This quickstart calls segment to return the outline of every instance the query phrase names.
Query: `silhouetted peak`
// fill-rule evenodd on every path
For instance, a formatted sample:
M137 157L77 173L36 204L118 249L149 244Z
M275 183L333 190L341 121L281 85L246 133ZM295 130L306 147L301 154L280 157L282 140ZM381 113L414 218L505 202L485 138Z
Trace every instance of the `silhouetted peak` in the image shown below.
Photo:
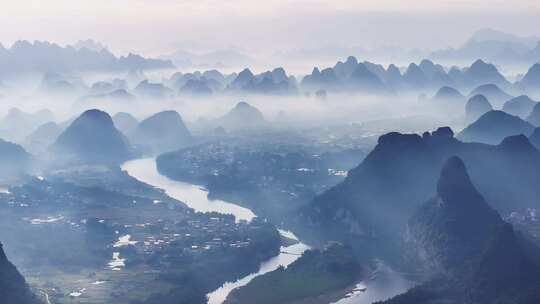
M435 203L434 207L442 203L445 208L441 211L445 214L442 219L447 220L455 221L455 228L460 230L451 230L443 232L459 235L465 239L475 238L479 241L485 241L485 237L491 233L490 230L493 225L499 224L502 220L496 211L490 207L483 197L477 190L471 181L465 165L462 159L456 156L452 156L443 165L439 179L437 183L437 196L439 200L432 201L431 204ZM481 233L477 239L474 235L476 233ZM468 229L460 229L461 228L468 227ZM477 231L466 231L472 229Z
M474 122L465 128L457 137L463 140L470 142L481 142L491 144L498 144L506 137L521 134L529 135L534 131L534 126L518 117L499 110L492 110L482 115Z
M489 104L489 102L487 98L484 95L480 94L476 94L468 100L468 103L488 104Z
M165 110L167 111L163 111L156 114L155 115L156 118L165 119L180 119L181 121L181 118L178 112L173 110Z
M503 139L499 146L500 147L504 150L517 150L523 152L534 152L536 151L535 147L534 147L526 136L522 134L511 136L510 136Z
M228 114L240 119L255 119L263 121L264 119L262 113L255 107L246 102L242 101L238 103L235 106Z
M287 75L285 70L283 67L279 67L274 69L273 69L271 73L272 76L274 81L278 82L283 81L287 79Z
M467 101L465 109L466 115L466 120L469 122L474 121L487 112L494 110L491 104L485 96L481 94L476 94Z
M490 237L494 227L498 226L502 221L497 212L490 207L472 183L463 160L456 156L450 156L442 167L437 184L437 195L421 206L409 222L409 234L406 241L413 245L413 257L420 262L418 266L426 268L430 274L444 272L461 268L465 260L478 256L485 245L486 239Z
M457 89L447 86L442 86L437 92L434 98L437 99L460 99L464 97Z
M535 102L527 95L521 95L519 96L518 96L512 99L511 101L530 101Z
M487 63L480 59L476 61L470 66L469 71L473 73L481 74L488 73L498 73L497 69L493 64Z
M378 144L382 146L400 146L412 144L417 144L422 142L422 138L416 134L404 134L397 132L390 132L379 137Z
M335 72L334 69L330 68L326 68L322 70L321 73L323 75L330 75L335 76Z
M345 62L346 65L357 65L358 63L358 62L357 58L353 56L349 56Z
M82 161L86 163L115 163L125 161L129 156L129 144L126 139L115 127L112 119L109 114L103 111L95 109L91 109L84 112L67 127L63 133L59 135L52 147L57 154L65 153L72 154L75 160Z
M481 59L478 59L474 62L473 63L470 68L483 68L487 66L489 66L489 64L488 64Z
M363 64L358 64L355 69L352 75L374 74Z
M447 127L440 127L435 131L431 134L433 138L450 139L454 137L454 133L452 129L450 127L446 126Z
M424 66L422 65L428 66L432 66L434 67L435 65L431 60L427 59L423 59L420 64L420 66Z
M177 150L183 147L191 141L191 134L184 123L179 113L173 110L166 110L154 114L140 122L137 127L133 130L131 138L133 142L154 152L161 152Z
M387 73L395 75L397 75L401 76L401 72L398 67L393 64L390 64L387 69Z
M369 88L379 88L376 86L382 86L382 83L378 76L368 69L366 65L362 64L358 64L355 68L351 75L351 79L362 81L362 84L365 85L372 86Z
M420 69L429 77L432 78L436 75L442 76L442 74L446 75L446 74L442 66L434 64L431 60L425 59L423 59L419 65Z
M409 74L417 74L415 73L423 74L422 70L420 68L417 64L413 63L410 63L407 69L406 73Z
M237 103L234 108L237 109L245 109L252 108L252 107L249 103L242 101L241 101Z
M411 63L408 67L404 75L404 79L411 85L416 86L423 86L425 85L427 81L427 77L426 75L419 66L414 63Z
M138 129L140 131L149 132L155 136L165 136L165 134L174 133L178 136L190 136L188 131L180 115L177 111L173 110L165 110L157 113L145 119L139 124Z
M262 127L266 125L265 119L262 113L255 107L246 102L242 101L237 103L233 108L222 117L216 120L216 124L229 130L249 130L250 127Z
M15 51L16 51L19 49L23 49L32 47L32 45L29 41L25 40L16 40L18 41L14 42L10 48L10 50Z
M493 110L484 114L479 120L484 120L488 121L492 120L494 121L496 120L510 118L512 115L500 110Z
M493 84L484 84L479 86L478 86L475 91L484 91L489 92L489 91L493 92L498 91L502 91L497 85Z
M529 115L536 104L537 103L526 95L521 95L511 99L505 102L503 106L503 111L515 115L519 116L523 118L527 117Z
M254 75L249 68L245 68L245 69L241 71L238 75L239 78L246 78L246 77L250 78L254 77Z
M492 110L492 106L488 100L484 95L480 94L475 95L469 99L466 105L466 110L468 113L472 111L478 111L483 110L482 114L491 110Z
M101 127L111 127L113 126L112 119L109 114L103 111L96 109L91 109L82 113L73 123L73 125L78 124L89 122L101 124L100 128Z
M438 194L444 198L448 193L452 192L459 191L473 187L466 169L464 162L460 158L456 156L452 156L447 160L442 169L440 177L437 186L437 190Z

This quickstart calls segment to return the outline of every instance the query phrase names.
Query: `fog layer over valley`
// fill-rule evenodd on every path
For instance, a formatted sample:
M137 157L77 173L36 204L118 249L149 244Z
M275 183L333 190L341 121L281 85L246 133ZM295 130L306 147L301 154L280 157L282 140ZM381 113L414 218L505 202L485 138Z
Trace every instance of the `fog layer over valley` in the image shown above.
M250 66L249 58L228 53L197 56L181 51L165 56L116 55L103 44L90 40L71 45L20 41L0 50L0 286L1 303L257 304L471 303L538 303L540 299L540 226L536 217L540 207L540 69L534 39L487 30L477 32L462 48L422 53L423 57L380 64L357 55L310 63L310 70L286 69L288 63L265 68L198 65L189 61L236 58L235 63ZM501 54L512 45L511 55ZM491 45L499 51L486 52Z

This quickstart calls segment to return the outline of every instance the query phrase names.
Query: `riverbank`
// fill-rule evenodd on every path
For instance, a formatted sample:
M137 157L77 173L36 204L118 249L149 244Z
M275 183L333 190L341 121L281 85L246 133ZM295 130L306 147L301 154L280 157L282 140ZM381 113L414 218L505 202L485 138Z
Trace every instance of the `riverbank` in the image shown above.
M215 212L223 214L231 214L235 216L237 220L243 220L250 221L256 216L250 209L242 207L236 204L227 202L222 200L209 200L208 193L203 186L173 180L159 173L157 169L155 158L145 158L143 159L138 159L126 162L120 167L131 176L140 181L162 190L169 196L183 202L189 207L198 212Z
M236 205L236 204L220 200L209 200L208 193L203 187L183 182L172 180L158 172L155 159L150 158L129 161L122 165L122 169L130 175L140 181L160 189L173 198L183 202L189 207L199 212L214 212L233 215L239 220L251 221L257 216L250 209ZM276 269L281 266L285 267L297 260L309 246L300 242L293 233L280 230L281 238L287 240L280 250L280 253L260 264L258 270L233 282L226 282L219 288L209 293L208 292L209 304L222 304L233 289L241 287L248 283L254 278Z
M211 200L208 196L208 192L204 187L184 182L173 180L159 173L154 159L149 158L130 161L121 167L133 177L145 183L160 189L173 198L183 202L189 207L201 212L215 212L223 214L231 214L243 220L250 221L256 216L254 212L245 206L238 206L237 204L222 200ZM355 303L370 304L370 300L383 300L405 290L412 285L383 264L369 273L365 271L356 273L353 279L337 285L323 293L304 299L296 299L294 303L307 303L326 304L330 303L349 304ZM282 240L282 247L279 254L262 263L258 270L233 282L226 282L220 288L208 293L208 304L223 304L232 291L236 291L249 284L255 279L265 276L281 267L285 268L299 259L309 246L299 241L295 235L287 231L279 230ZM360 279L359 274L366 277L376 277L359 283ZM366 289L358 288L361 283L366 283ZM319 274L304 277L308 279ZM388 284L388 290L383 286ZM283 243L284 238L287 242Z
M364 276L361 265L354 255L351 247L336 243L334 243L320 250L316 249L308 250L298 259L287 267L281 267L253 280L243 288L234 290L227 299L226 304L246 304L253 303L264 304L281 303L285 304L300 303L317 303L326 304L343 298L356 282Z

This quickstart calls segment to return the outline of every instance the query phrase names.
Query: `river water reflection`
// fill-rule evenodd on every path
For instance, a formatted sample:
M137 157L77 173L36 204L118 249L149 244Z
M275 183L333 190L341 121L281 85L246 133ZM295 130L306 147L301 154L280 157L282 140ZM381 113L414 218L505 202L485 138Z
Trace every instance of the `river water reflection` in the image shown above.
M224 214L231 214L235 216L237 220L245 220L250 221L256 216L251 210L226 201L218 200L209 200L207 191L201 186L183 182L172 180L160 174L157 169L156 163L154 158L147 158L128 161L122 165L122 169L130 175L138 180L155 187L164 190L166 194L175 199L182 201L191 208L200 212L216 212ZM262 263L257 272L246 276L234 282L228 282L218 289L208 294L209 304L221 304L233 289L243 286L248 283L254 278L258 276L274 270L281 266L287 266L299 258L302 253L310 247L300 242L293 245L285 247L281 247L280 254ZM281 235L288 238L296 238L291 232L280 230Z

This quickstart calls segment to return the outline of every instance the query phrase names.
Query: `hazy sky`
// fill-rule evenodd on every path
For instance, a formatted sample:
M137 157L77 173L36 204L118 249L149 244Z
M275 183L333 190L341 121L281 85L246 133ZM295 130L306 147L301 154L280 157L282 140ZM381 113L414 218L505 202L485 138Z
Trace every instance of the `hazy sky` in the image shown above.
M232 46L256 52L335 46L341 47L360 46L370 47L383 45L427 48L436 48L459 45L475 30L488 27L523 35L540 35L540 0L381 0L275 0L271 1L251 0L34 0L2 0L0 15L0 38L2 43L8 45L18 39L55 41L63 44L89 38L101 41L118 51L125 52L131 50L153 55L171 51L176 48L197 50L226 48Z

